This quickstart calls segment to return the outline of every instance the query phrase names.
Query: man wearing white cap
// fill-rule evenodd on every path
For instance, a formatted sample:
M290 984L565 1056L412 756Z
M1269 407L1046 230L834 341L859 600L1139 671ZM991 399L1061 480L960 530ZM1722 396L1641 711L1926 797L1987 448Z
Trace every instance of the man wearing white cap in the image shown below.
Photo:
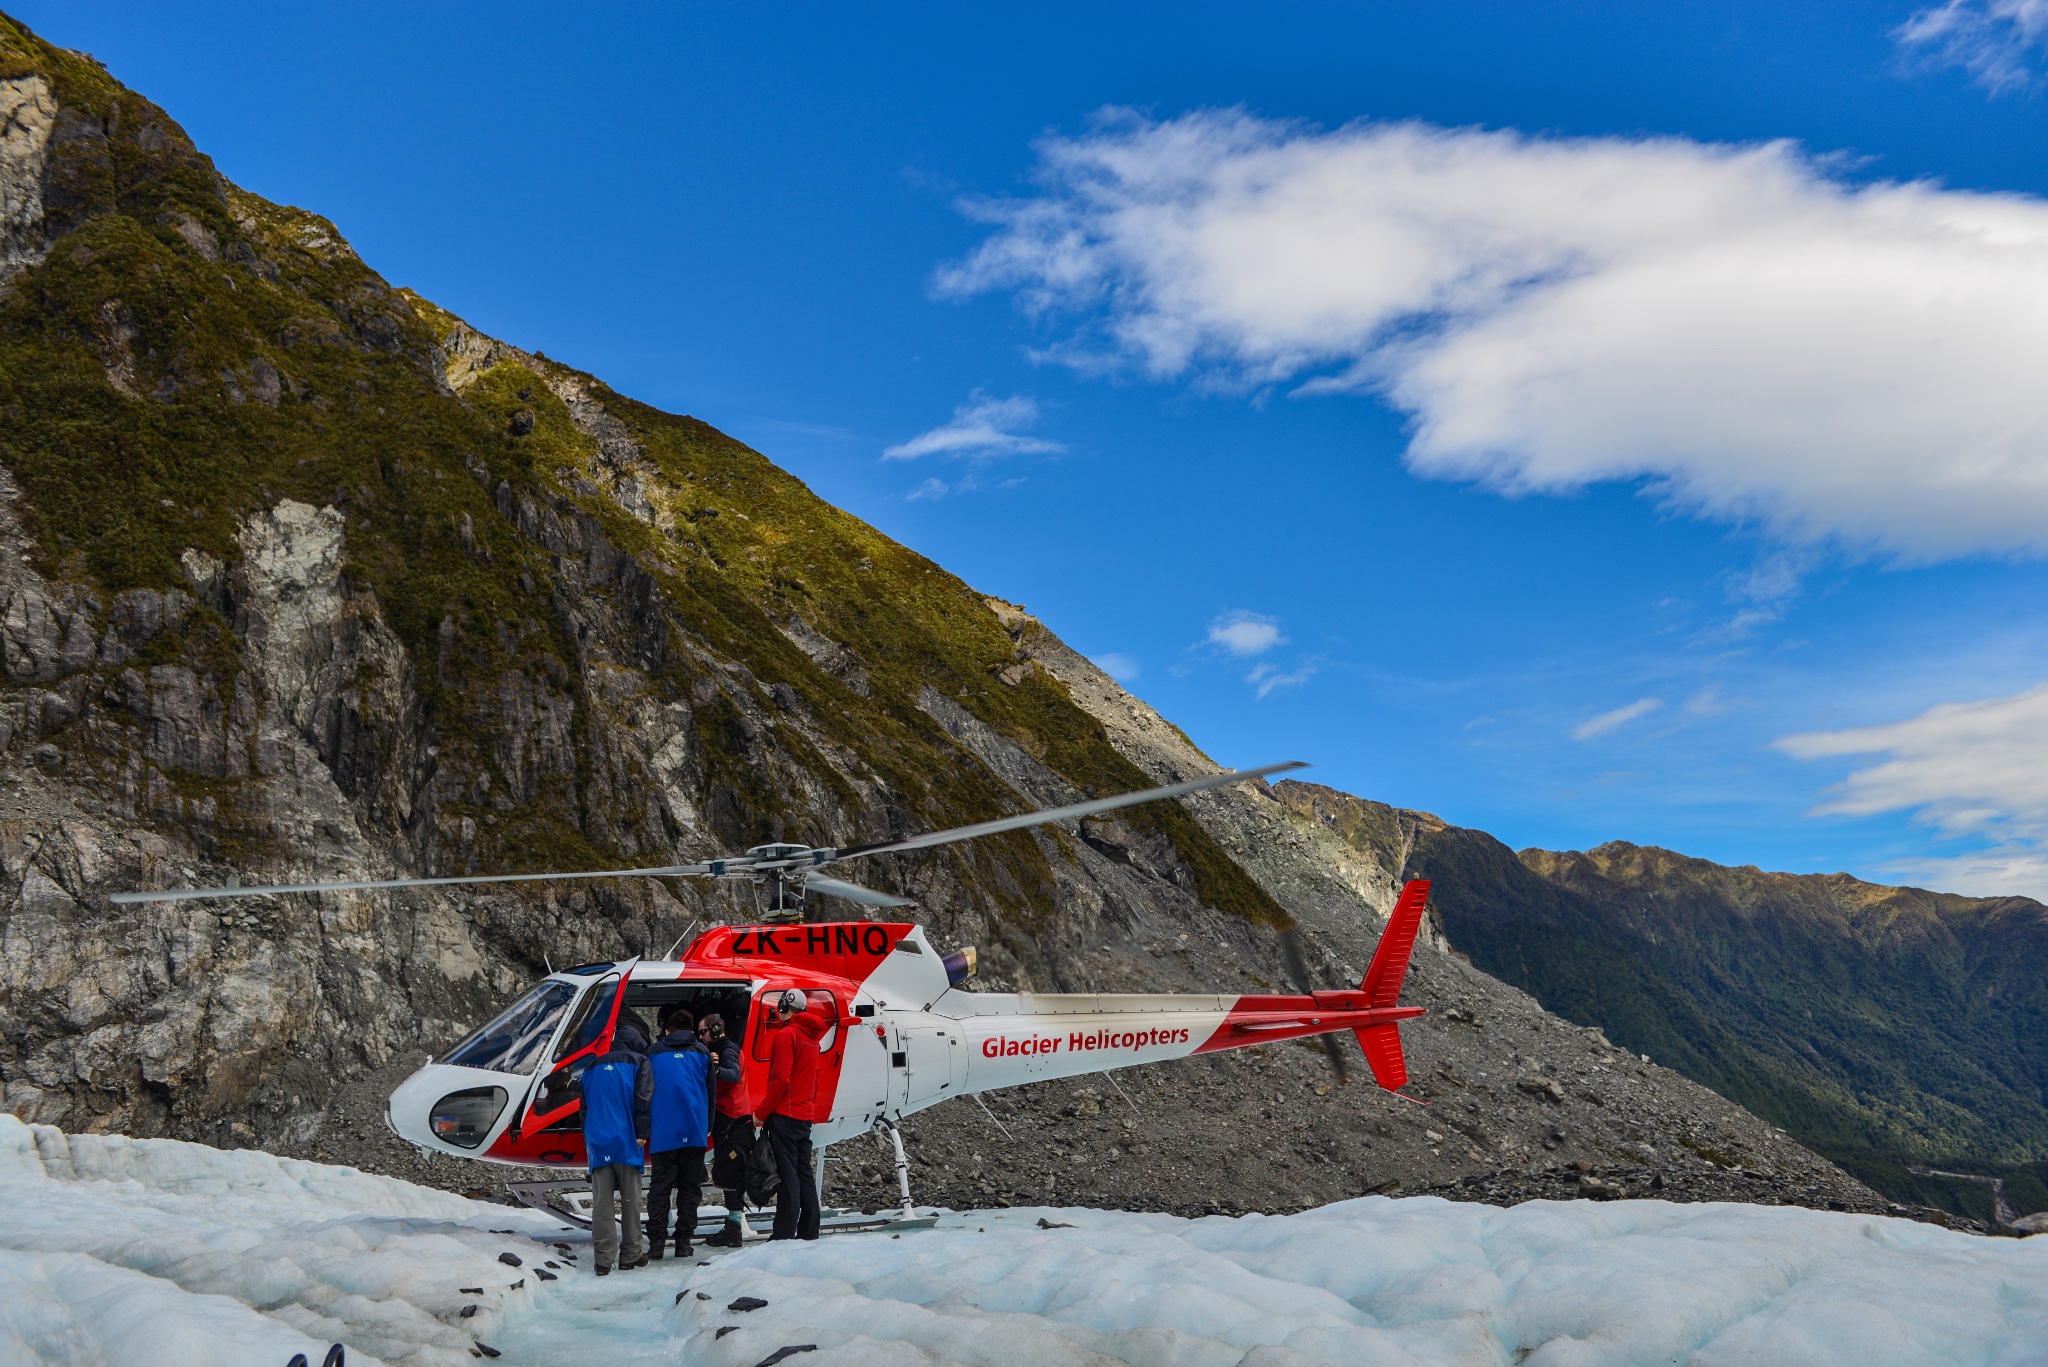
M772 1240L799 1238L813 1241L819 1237L820 1203L813 1170L811 1140L818 1062L818 1042L828 1027L822 1015L811 1011L804 992L792 988L780 994L769 1028L769 1074L755 1117L767 1130L780 1177Z

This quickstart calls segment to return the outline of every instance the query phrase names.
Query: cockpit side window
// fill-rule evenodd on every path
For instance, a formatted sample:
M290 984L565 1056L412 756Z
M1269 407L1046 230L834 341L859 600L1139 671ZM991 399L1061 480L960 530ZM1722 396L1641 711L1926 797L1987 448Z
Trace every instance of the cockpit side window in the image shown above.
M829 1054L838 1041L839 1007L834 993L821 990L808 990L807 994L809 1014L820 1016L826 1023L826 1029L819 1039L818 1048L821 1054Z
M548 980L537 986L495 1019L462 1042L442 1062L452 1065L487 1069L521 1075L532 1075L559 1020L577 994L576 985Z
M770 988L757 996L751 1053L754 1059L765 1062L770 1058L774 1005L784 988ZM820 1037L818 1047L820 1054L829 1053L838 1041L839 1011L835 994L824 990L812 989L806 991L807 1013L821 1018L826 1024L826 1030Z

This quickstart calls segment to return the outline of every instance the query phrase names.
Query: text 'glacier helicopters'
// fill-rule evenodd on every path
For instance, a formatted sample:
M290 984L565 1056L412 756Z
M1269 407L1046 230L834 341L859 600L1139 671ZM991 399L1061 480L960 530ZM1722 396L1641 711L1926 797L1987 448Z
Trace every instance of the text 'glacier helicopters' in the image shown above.
M821 894L877 908L914 906L905 899L820 874L817 869L872 855L910 851L1182 796L1306 766L1291 762L1215 775L918 836L840 849L769 843L728 858L685 865L604 871L347 881L120 893L112 901L135 902L613 877L700 878L747 882L767 891L766 924L715 926L693 940L681 958L589 964L550 974L501 1014L400 1085L387 1102L386 1122L397 1136L427 1152L528 1167L584 1168L579 1079L584 1064L609 1052L621 1009L682 1007L724 1017L742 1048L742 1105L760 1092L768 1068L767 1022L784 990L800 989L825 1028L819 1040L816 1149L879 1128L894 1140L905 1219L913 1214L897 1120L951 1097L1310 1036L1322 1036L1339 1081L1347 1074L1334 1035L1354 1031L1377 1085L1392 1092L1408 1080L1397 1024L1426 1012L1397 1004L1429 892L1426 880L1406 883L1358 989L1313 991L1291 927L1281 937L1296 995L989 993L962 990L975 968L972 947L942 955L913 922L805 922L806 896Z

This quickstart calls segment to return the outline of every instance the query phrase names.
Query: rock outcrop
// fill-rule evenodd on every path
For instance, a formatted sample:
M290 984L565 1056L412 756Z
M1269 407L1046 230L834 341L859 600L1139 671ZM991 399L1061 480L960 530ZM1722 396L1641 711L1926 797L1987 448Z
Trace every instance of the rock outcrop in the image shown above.
M32 74L0 80L0 282L41 259L44 246L44 179L50 137L56 121L57 107L45 78Z

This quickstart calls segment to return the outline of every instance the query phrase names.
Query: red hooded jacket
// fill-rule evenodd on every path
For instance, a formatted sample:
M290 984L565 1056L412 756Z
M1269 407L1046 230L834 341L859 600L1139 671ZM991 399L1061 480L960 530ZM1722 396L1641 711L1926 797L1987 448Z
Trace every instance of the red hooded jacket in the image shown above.
M817 1044L827 1028L827 1022L817 1014L808 1012L792 1017L787 1023L771 1025L768 1078L755 1110L756 1121L765 1125L767 1117L780 1113L796 1120L815 1122L815 1095L819 1056Z

